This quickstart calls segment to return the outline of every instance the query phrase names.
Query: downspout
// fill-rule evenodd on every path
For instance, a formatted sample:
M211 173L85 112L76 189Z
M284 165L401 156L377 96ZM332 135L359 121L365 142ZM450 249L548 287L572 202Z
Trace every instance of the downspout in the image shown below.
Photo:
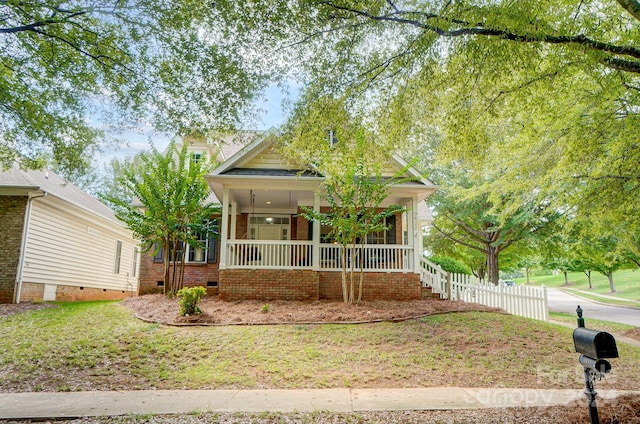
M16 277L16 285L14 289L14 303L20 303L21 290L22 286L22 279L26 249L28 233L30 221L32 203L33 199L46 197L47 192L37 191L39 192L29 192L25 212L25 218L24 220L22 237L20 249L20 254Z

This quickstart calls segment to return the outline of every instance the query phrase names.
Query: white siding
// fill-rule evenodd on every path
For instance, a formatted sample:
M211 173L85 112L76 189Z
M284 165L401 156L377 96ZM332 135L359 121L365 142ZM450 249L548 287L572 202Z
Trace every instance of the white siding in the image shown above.
M134 251L138 244L127 229L99 216L90 214L83 210L51 196L34 200L24 261L23 281L35 283L54 284L116 290L137 291L137 277L132 274ZM122 241L122 251L119 275L114 272L117 239Z
M292 166L272 147L267 149L266 149L247 162L241 165L242 168L273 169L296 169Z

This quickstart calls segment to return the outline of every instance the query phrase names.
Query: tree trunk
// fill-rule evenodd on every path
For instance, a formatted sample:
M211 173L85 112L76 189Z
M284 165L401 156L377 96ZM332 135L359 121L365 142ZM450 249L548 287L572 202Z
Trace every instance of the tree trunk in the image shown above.
M348 296L347 273L347 263L346 259L347 255L347 247L344 245L342 245L341 253L342 259L342 268L341 277L342 281L343 301L344 303L348 303Z
M613 272L612 271L608 271L607 276L609 281L610 289L611 293L617 292L614 286L613 276Z
M530 284L530 268L526 267L525 266L526 282L527 285Z
M177 275L178 255L177 256L179 245L179 241L174 240L173 245L173 257L172 264L173 266L171 280L169 295L174 296L176 292L176 287L175 287L177 279Z
M355 293L355 267L357 258L356 243L355 238L350 246L350 265L349 269L350 273L349 286L349 303L352 304L354 303Z
M180 268L178 276L178 282L176 286L176 293L183 287L184 281L185 264L186 260L187 249L183 248L181 257ZM183 246L186 247L186 243L184 243Z
M568 276L568 272L565 270L563 270L564 277L565 283L564 281L564 286L568 286L569 285Z
M591 272L590 270L586 270L588 271L583 271L585 274L587 276L589 289L590 289L594 288L592 287Z
M362 299L362 293L364 274L364 242L361 243L360 252L360 260L359 281L358 292L357 303L360 303Z
M170 278L170 256L171 246L170 241L168 238L164 240L163 245L164 252L163 253L164 276L163 277L163 295L167 295L167 287L169 286Z
M494 285L498 285L499 281L498 253L498 248L487 244L486 254L487 252L487 267L488 281L494 284Z

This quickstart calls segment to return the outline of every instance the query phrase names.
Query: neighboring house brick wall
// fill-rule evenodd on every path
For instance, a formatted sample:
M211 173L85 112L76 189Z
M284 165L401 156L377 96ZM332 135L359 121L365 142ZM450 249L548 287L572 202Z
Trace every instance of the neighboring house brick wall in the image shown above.
M105 300L118 300L133 296L135 296L135 292L83 287L60 285L56 285L56 301L72 301ZM20 302L38 301L43 301L45 284L22 282Z
M317 301L319 296L318 273L310 270L272 270L228 269L220 271L219 298L226 301L232 301L248 299L255 300L285 300L308 301Z
M21 286L20 297L20 302L27 302L42 301L44 296L44 284L33 283L29 283L23 282Z
M419 274L405 273L366 272L364 275L362 300L366 301L379 300L406 300L421 299L422 293L420 278ZM320 300L340 301L343 299L341 277L341 272L319 272L319 278ZM359 275L356 275L356 297L359 279Z
M20 256L20 252L25 213L27 202L27 196L0 196L0 234L2 234L3 241L0 245L0 303L9 303L13 302L13 298L17 275L16 275Z

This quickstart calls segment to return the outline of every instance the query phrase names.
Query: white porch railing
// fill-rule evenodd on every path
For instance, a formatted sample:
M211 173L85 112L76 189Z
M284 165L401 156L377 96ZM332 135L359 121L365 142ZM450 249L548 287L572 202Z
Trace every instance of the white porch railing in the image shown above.
M228 268L261 269L313 269L313 241L238 240L227 240L226 263ZM365 245L362 251L359 246L354 253L349 252L346 256L346 264L349 269L353 263L355 269L359 270L361 265L366 272L413 272L412 250L411 246L397 245ZM319 269L330 271L340 271L344 260L340 246L332 244L320 244L320 252Z
M423 257L420 258L420 272L422 284L423 286L431 288L433 292L439 294L442 299L448 299L448 289L447 285L448 279L448 273L444 271L441 267L429 261Z
M346 264L349 270L353 264L355 270L360 270L361 266L366 272L413 272L412 247L403 245L366 245L362 249L358 245L353 254L350 249L346 251ZM320 244L320 270L338 271L342 270L343 260L341 245L330 244Z
M226 253L227 265L230 268L247 268L251 269L255 268L268 269L312 269L312 241L298 241L232 240L228 240Z

